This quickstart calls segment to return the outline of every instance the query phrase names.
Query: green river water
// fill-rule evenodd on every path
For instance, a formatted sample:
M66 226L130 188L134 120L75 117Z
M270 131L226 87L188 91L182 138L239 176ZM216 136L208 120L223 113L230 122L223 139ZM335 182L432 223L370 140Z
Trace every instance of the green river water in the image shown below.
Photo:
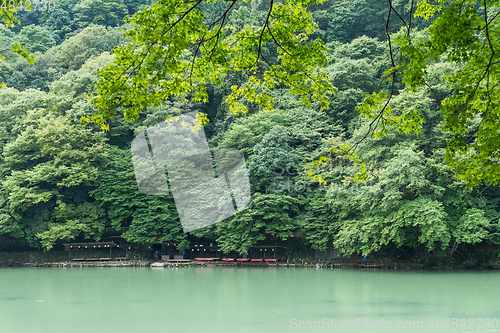
M0 333L109 332L115 333L192 332L202 333L219 332L293 332L302 331L383 332L392 331L421 332L485 332L500 331L500 271L373 271L342 269L200 267L196 268L82 268L52 269L6 268L0 269Z

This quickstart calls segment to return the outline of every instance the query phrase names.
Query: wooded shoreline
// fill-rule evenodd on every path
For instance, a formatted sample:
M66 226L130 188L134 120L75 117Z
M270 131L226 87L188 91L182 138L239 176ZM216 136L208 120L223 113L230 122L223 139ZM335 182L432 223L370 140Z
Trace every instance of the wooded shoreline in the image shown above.
M0 38L4 47L0 76L0 156L0 263L62 262L73 259L130 257L130 250L148 249L163 255L184 254L186 258L218 256L316 260L365 255L373 262L413 262L433 266L487 267L499 265L500 252L500 164L498 160L500 120L487 110L500 103L499 79L498 40L500 21L486 18L488 11L497 10L493 2L461 4L451 0L438 12L406 4L366 1L287 2L286 10L280 2L169 2L170 9L142 0L126 4L108 0L77 0L58 5L56 16L18 10L19 25L0 25ZM216 162L219 152L236 152L238 163L244 160L247 171L237 177L247 189L234 192L235 182L226 180L234 198L228 201L226 189L218 189L207 197L208 180L230 172ZM203 137L203 153L196 159L175 158L180 164L150 168L150 157L176 156L190 144L194 131ZM151 131L184 145L177 150L167 142L146 146ZM69 243L70 254L53 255L46 251L59 250ZM193 214L196 229L182 224L187 215ZM173 13L183 13L191 5L188 15L172 23ZM178 189L188 190L183 205L179 205ZM43 254L10 255L10 251L39 251ZM463 10L463 26L450 19ZM144 147L149 153L139 156L136 147ZM483 29L468 29L469 22L474 22ZM172 173L178 166L185 171L174 177ZM413 17L409 26L399 18ZM161 33L171 23L172 34ZM245 200L237 200L237 192L245 193ZM100 245L107 253L95 254ZM159 258L150 253L139 258ZM191 23L190 14L199 18Z

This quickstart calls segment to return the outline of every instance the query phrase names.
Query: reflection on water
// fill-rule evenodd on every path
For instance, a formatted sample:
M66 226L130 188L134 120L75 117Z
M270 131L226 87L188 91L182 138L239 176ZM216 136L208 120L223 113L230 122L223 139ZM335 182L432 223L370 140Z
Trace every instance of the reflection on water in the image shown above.
M423 332L465 331L472 332L500 330L499 320L500 272L492 271L467 272L374 271L326 269L307 269L201 267L156 269L140 268L0 269L0 333L33 332L41 333L52 332L198 332L203 333L244 332L283 332L331 330L335 331L384 332L390 327L394 331L399 322L402 330L414 323L421 323L422 327L408 330ZM458 326L460 321L452 322L453 318L464 319L467 325ZM483 318L481 323L471 318ZM491 327L484 327L487 319Z

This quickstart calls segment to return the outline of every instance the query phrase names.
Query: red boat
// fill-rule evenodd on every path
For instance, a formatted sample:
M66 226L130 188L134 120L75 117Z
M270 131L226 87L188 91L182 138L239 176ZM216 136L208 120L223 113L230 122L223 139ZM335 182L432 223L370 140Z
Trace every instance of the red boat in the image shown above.
M232 258L222 258L222 261L233 261L236 259Z
M266 262L277 262L277 259L265 259Z
M261 262L264 260L262 259L251 259L252 262Z
M251 260L248 258L249 259L240 258L235 259L238 261L244 261L245 262Z

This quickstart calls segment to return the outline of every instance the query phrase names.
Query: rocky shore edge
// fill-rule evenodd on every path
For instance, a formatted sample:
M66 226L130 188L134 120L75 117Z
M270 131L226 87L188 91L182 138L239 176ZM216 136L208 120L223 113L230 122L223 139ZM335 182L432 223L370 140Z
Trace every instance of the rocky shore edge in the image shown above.
M125 262L121 261L107 261L105 262L93 261L91 262L44 262L38 263L38 262L13 265L6 266L9 267L46 268L72 268L95 267L150 267L151 263L150 261L129 261Z
M473 268L460 266L455 267L443 266L427 266L422 264L412 263L402 263L398 262L392 263L374 263L370 264L364 263L334 263L328 262L320 263L316 262L310 263L302 263L284 262L270 263L240 262L236 263L232 262L199 262L195 261L189 262L165 262L137 260L132 261L113 261L71 262L39 262L20 264L10 265L7 267L45 268L75 268L98 267L143 267L158 268L191 267L200 267L204 266L211 267L225 266L234 267L265 267L288 268L327 268L331 269L336 268L376 269L409 270L449 270L472 269L476 270L493 269L500 269L500 266L490 267L477 267Z

